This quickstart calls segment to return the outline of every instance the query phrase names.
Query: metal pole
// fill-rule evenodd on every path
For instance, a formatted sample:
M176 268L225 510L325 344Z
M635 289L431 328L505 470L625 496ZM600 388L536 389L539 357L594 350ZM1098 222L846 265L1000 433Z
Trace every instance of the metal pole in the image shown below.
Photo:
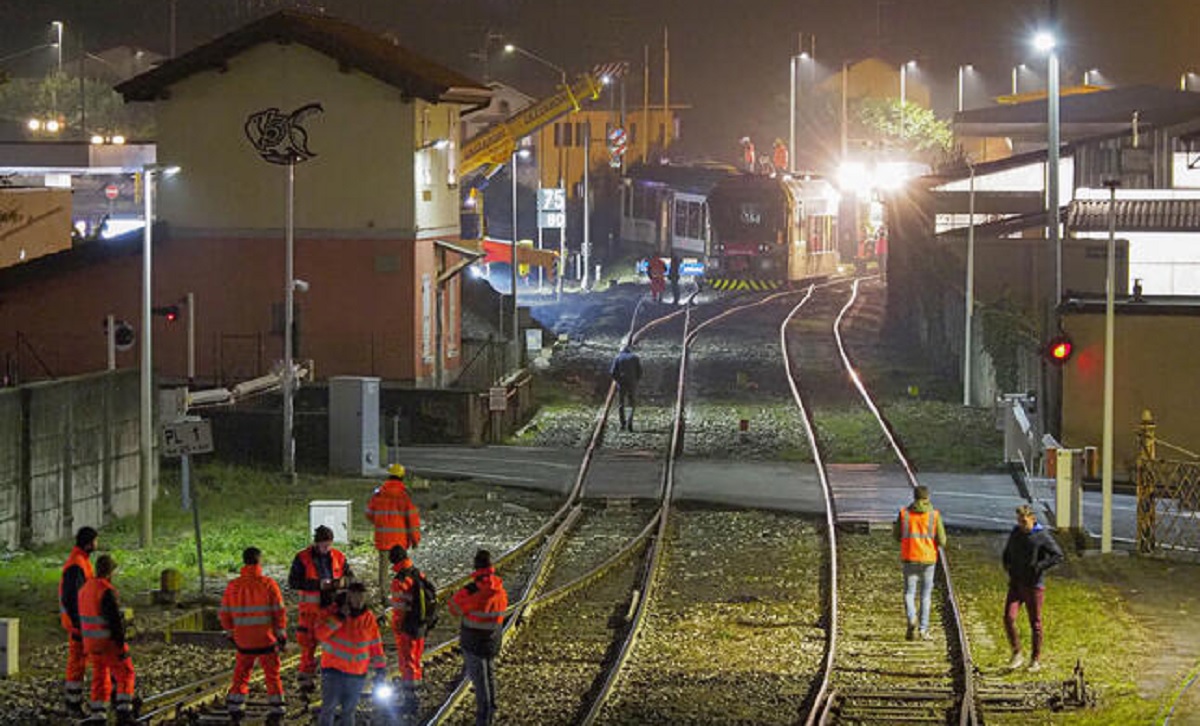
M153 213L153 168L143 167L143 193L145 218L143 240L142 296L142 320L140 377L139 514L140 525L139 540L141 547L146 548L152 544L153 536L152 490L153 486L153 433L151 376L152 372L151 304L152 235Z
M589 120L582 124L584 131L583 195L582 240L582 261L581 290L586 290L589 285L590 247L590 216L591 212L590 197L590 182L589 177L591 133Z
M849 67L847 61L844 61L842 68L842 87L841 110L841 157L840 162L845 163L847 158L848 148L848 91L849 87L848 76Z
M293 351L294 257L294 174L295 164L294 160L287 164L285 251L285 306L282 390L283 402L283 434L282 438L283 458L283 472L285 476L294 477L294 443L293 439L294 413Z
M62 21L54 21L57 32L57 71L60 76L62 74L63 52L63 45L64 25Z
M975 227L974 223L975 205L975 170L973 164L967 163L970 172L969 191L969 223L967 237L964 346L963 353L963 406L971 406L972 376L973 330L974 284L974 263Z
M958 85L957 110L961 113L964 109L964 66L960 65L958 68Z
M900 70L900 122L899 126L901 139L903 139L905 130L905 120L906 87L907 63L901 65Z
M537 199L538 203L537 216L537 248L540 252L544 248L541 202L542 204L541 157L541 150L539 145L537 160L537 173L538 177L537 186ZM544 269L540 263L538 266L538 291L540 295L543 292L544 280Z
M1049 54L1048 105L1048 133L1047 226L1049 238L1055 254L1056 282L1054 304L1057 305L1062 300L1063 290L1062 248L1059 226L1059 158L1060 136L1059 101L1059 64L1056 49L1051 49Z
M177 54L177 25L176 0L171 0L170 6L169 39L169 57L174 58Z
M197 498L191 502L192 516L200 582L200 592L202 596L205 595L206 587L206 579L203 561L199 506ZM189 457L185 454L182 458L184 471L188 470L188 463Z
M518 152L514 149L511 159L512 197L512 241L510 265L511 271L511 288L512 308L511 327L513 358L513 369L519 368L521 363L521 346L519 336L519 312L517 295L518 275L517 249L518 231L518 173Z
M790 114L789 137L789 157L795 153L796 143L796 131L797 113L796 109L797 99L797 56L792 56L790 60L790 97L789 110Z
M1109 234L1107 250L1105 329L1105 347L1102 457L1102 500L1101 553L1110 553L1112 549L1113 440L1114 396L1114 328L1115 268L1116 189L1121 182L1114 180L1105 182L1110 191L1109 210Z
M563 290L563 280L566 270L566 217L567 201L564 178L561 173L561 165L560 168L560 174L558 182L559 188L563 193L562 197L564 205L563 211L560 216L559 239L559 256L557 268L556 291L556 299L560 298Z
M180 461L181 467L181 506L184 511L189 511L192 503L190 484L191 479L190 474L190 458L188 454L183 454Z
M107 360L107 370L111 371L116 369L115 318L113 314L106 315L106 338Z
M193 292L188 292L186 298L186 304L188 313L187 324L187 376L188 386L190 387L194 384L195 374L195 323L196 319L195 308L195 296Z
M1018 78L1019 66L1015 66L1012 68L1011 87L1011 92L1013 96L1017 95L1018 91Z

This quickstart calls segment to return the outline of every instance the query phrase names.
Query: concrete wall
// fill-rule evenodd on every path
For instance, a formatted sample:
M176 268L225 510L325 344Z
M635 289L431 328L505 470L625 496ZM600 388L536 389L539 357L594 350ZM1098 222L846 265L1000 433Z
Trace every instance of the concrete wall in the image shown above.
M139 511L139 380L137 371L123 371L72 378L0 391L0 537L0 545L7 549L33 546L70 537L78 527L88 525L100 527L115 517L134 515Z

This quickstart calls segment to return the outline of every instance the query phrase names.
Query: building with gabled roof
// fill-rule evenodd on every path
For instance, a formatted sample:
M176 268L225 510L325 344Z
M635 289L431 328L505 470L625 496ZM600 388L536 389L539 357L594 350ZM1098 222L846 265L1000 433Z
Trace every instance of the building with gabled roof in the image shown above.
M154 174L153 304L175 304L193 292L196 301L195 378L200 382L227 383L264 373L283 355L284 267L289 165L294 174L295 278L307 282L307 292L296 294L295 357L313 360L318 376L369 375L423 386L452 380L461 366L459 284L455 275L476 253L459 243L457 151L460 113L488 103L489 87L413 53L372 32L324 15L283 10L244 26L116 86L127 102L155 105L158 168L179 167L179 174ZM140 256L113 249L113 254L89 253L86 266L47 260L38 276L11 274L0 282L0 338L8 342L16 331L55 376L103 368L106 348L97 323L108 312L140 329ZM182 379L187 368L184 328L156 320L155 372L169 379ZM118 366L137 365L137 346L118 355ZM32 367L19 373L22 380L45 373Z

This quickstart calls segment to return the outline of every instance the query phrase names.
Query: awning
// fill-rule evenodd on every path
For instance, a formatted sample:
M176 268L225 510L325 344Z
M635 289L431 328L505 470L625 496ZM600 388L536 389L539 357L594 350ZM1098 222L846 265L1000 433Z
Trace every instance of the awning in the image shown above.
M558 255L556 251L546 250L541 250L518 243L517 248L517 261L519 266L529 266L540 267L550 275L555 273ZM512 242L505 240L498 240L487 238L482 241L485 253L484 262L510 264L512 257Z

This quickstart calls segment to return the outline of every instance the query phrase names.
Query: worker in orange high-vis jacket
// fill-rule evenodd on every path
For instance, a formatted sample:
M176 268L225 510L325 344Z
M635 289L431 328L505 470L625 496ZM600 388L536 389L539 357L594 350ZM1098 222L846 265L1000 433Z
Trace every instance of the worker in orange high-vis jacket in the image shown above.
M315 635L322 645L322 698L319 726L334 726L336 712L340 705L341 715L340 726L353 726L355 722L355 709L361 695L368 670L375 672L375 686L379 689L386 681L386 665L381 636L375 616L366 605L367 589L362 583L353 583L315 626Z
M235 670L226 701L231 723L241 723L249 690L249 681L256 662L262 666L267 695L268 712L266 723L270 726L281 724L285 713L279 653L286 645L287 619L280 588L275 580L263 574L260 549L251 546L243 551L243 565L239 577L227 584L218 613L222 627L233 641L237 651Z
M448 610L461 618L460 645L464 660L464 669L473 686L476 702L476 726L488 726L492 721L496 708L496 695L494 671L494 661L501 648L503 622L508 606L508 597L502 581L495 573L488 550L478 550L475 555L472 581L455 593L448 604Z
M403 481L405 469L401 464L393 464L388 467L388 477L374 492L368 501L364 516L374 525L374 541L379 560L378 581L380 602L386 605L390 588L388 582L391 576L391 564L389 560L389 552L393 546L398 545L408 550L416 549L421 539L421 523L419 511L411 498Z
M423 583L428 583L423 572L416 567L405 549L396 544L389 553L393 573L389 606L392 627L396 645L401 682L400 703L400 714L411 721L415 719L419 710L418 688L423 678L422 659L427 631L436 621L436 600L430 597L434 591L431 584L426 588Z
M314 635L314 627L321 618L323 611L333 603L335 594L346 587L353 574L344 554L333 547L333 530L322 524L315 529L313 545L297 553L293 560L288 577L289 587L298 592L299 600L296 634L301 651L298 669L298 680L301 694L306 695L315 689L315 676L317 664L315 653L317 642Z
M86 525L78 530L75 537L75 544L62 568L58 592L60 608L60 622L68 634L68 658L65 676L65 703L68 716L84 715L83 692L83 679L86 673L87 662L81 633L78 606L78 596L81 589L94 575L90 557L98 545L98 531Z
M112 693L114 680L116 685L115 707L118 726L133 725L133 698L136 676L126 641L126 633L118 593L110 580L118 564L109 556L104 554L96 559L94 575L81 589L78 598L81 633L92 670L90 714L87 723L107 723L107 709Z
M893 527L893 533L899 544L905 584L904 597L907 619L906 639L913 640L918 635L923 640L932 640L929 623L935 567L938 559L938 549L946 545L946 534L940 512L932 507L928 488L922 485L914 488L914 500L900 511ZM918 589L920 593L920 607L918 616L917 603Z

